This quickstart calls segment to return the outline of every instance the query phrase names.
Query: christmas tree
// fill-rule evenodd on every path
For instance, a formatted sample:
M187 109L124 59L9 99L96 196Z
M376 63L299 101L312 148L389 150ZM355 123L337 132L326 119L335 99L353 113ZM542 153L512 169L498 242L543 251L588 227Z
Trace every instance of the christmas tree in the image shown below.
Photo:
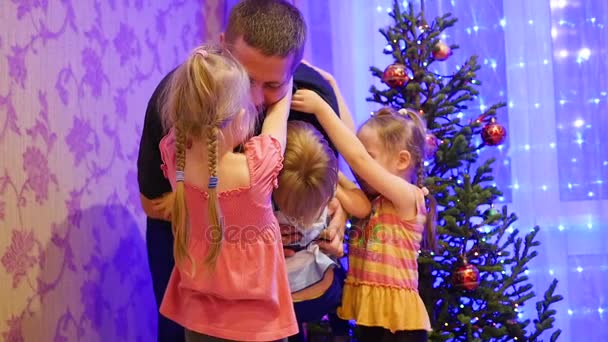
M426 22L423 0L416 9L411 2L407 8L402 8L397 0L390 15L395 20L391 26L380 30L388 44L384 52L393 56L394 63L383 69L371 68L372 73L385 84L381 87L372 86L369 101L397 108L409 108L420 112L427 123L427 176L425 183L438 202L438 230L441 249L438 253L421 252L419 257L420 275L420 292L426 304L433 326L430 341L538 341L542 335L552 341L557 339L561 331L553 327L555 311L549 307L563 297L553 294L558 281L554 279L542 298L536 302L536 318L531 321L518 319L518 311L536 297L526 275L528 264L536 255L538 227L523 235L517 230L510 227L517 218L515 214L509 213L506 206L497 211L493 205L501 193L492 183L492 164L495 159L479 160L480 149L501 144L506 137L506 130L499 122L496 112L506 104L499 103L476 115L477 119L465 122L458 113L473 113L467 107L477 97L480 84L475 73L480 69L476 56L469 57L452 75L440 75L430 71L433 66L449 58L458 45L448 45L440 39L441 33L456 23L457 19L447 14ZM475 144L477 136L481 136L482 144Z

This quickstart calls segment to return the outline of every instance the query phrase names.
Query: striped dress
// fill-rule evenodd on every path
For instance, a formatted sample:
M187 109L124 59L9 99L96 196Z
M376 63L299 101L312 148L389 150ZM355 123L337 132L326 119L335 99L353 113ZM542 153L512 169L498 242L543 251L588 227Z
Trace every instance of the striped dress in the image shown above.
M349 269L343 292L342 306L338 310L339 317L343 319L356 320L359 326L382 327L393 332L407 330L431 330L428 313L418 292L418 272L417 259L423 232L426 212L422 190L417 201L418 205L417 216L409 220L401 219L390 201L380 195L372 203L372 215L363 229L355 229L350 239L349 252Z

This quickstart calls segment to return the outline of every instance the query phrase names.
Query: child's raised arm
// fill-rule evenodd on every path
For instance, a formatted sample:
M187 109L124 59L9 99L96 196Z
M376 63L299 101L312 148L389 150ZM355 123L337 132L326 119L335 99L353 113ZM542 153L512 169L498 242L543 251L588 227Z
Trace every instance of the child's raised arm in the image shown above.
M411 212L415 207L418 188L400 177L391 173L372 158L357 137L340 119L333 111L330 106L315 93L304 89L297 91L292 100L292 108L301 112L314 113L336 147L354 171L373 188L392 202L400 213Z
M356 184L347 179L340 171L339 174L339 181L336 196L346 212L355 217L361 219L368 217L371 211L371 204L370 202L362 190L358 188Z
M287 129L287 121L289 114L290 106L292 98L292 90L293 79L291 79L287 88L289 89L287 94L280 100L271 106L269 108L263 122L261 133L264 134L270 135L279 141L281 148L281 153L285 153Z
M335 79L333 75L326 71L303 60L302 63L307 65L316 71L329 83L333 90L335 94L341 119L348 128L355 132L355 124L349 109L344 99Z

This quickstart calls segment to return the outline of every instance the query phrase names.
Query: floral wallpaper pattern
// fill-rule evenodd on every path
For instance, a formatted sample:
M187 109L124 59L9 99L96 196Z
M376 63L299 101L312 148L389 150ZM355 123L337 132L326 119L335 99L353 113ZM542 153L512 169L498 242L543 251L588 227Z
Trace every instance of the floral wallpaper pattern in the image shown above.
M218 34L223 18L221 1L172 0L1 0L0 5L0 340L9 342L32 341L149 341L155 339L156 311L146 255L144 217L140 208L136 172L136 158L146 105L153 90L164 75L186 57L187 53L207 36Z

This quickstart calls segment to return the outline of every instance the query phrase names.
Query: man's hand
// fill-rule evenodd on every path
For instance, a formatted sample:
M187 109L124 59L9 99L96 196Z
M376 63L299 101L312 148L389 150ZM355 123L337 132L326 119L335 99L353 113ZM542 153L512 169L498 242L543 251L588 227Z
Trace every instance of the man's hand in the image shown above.
M322 237L324 241L319 241L318 245L324 253L337 257L342 257L344 254L344 245L343 245L345 229L347 219L347 215L337 198L333 198L328 205L328 211L332 218L327 228L322 233Z
M151 218L169 221L171 220L171 212L173 207L174 199L174 192L170 192L165 194L158 198L153 199L149 199L142 194L140 194L140 198L142 205L142 207L147 216Z

